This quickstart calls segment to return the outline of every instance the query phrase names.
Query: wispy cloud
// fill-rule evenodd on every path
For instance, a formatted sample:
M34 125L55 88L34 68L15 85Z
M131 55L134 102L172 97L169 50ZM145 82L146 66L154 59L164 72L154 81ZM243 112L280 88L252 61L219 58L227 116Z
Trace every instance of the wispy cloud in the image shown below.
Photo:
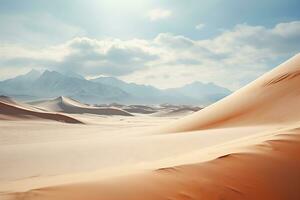
M152 21L157 21L157 20L169 18L172 14L172 11L167 9L157 8L156 9L150 10L148 14L149 19Z
M64 22L57 18L49 14L41 13L31 13L26 15L22 15L16 14L17 15L0 14L0 25L1 29L0 34L0 42L10 42L33 44L37 45L41 44L43 45L49 43L49 35L52 41L57 42L61 42L67 39L72 38L76 36L83 36L86 34L84 30L79 27L64 23Z
M200 30L204 28L205 26L205 24L201 23L197 24L195 27L195 29Z

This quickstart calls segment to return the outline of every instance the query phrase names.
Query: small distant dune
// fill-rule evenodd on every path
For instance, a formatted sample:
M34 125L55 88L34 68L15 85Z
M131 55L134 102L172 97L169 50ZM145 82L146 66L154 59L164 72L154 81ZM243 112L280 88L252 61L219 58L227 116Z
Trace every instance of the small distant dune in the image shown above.
M97 107L84 104L71 98L61 96L55 99L42 101L34 102L30 103L36 107L47 110L48 111L55 112L59 112L73 114L81 114L88 113L86 114L107 115L112 115L129 116L133 116L132 114L121 109L112 107Z
M25 104L19 103L17 102L8 97L2 96L0 98L0 119L5 120L36 119L41 119L57 121L68 123L82 123L82 122L74 118L64 115L56 113L46 112L40 111L28 105L26 106L21 106Z
M171 111L166 115L171 116L182 116L194 113L195 112L200 110L199 108L191 107L182 107L184 108L179 108Z
M151 114L157 112L158 110L150 106L138 105L129 105L131 106L127 106L123 109L126 111L132 113L147 114Z
M202 109L200 107L184 106L173 106L173 107L168 109L164 109L159 112L153 114L153 116L162 117L180 117L189 115L194 113Z
M11 98L7 96L1 95L0 96L0 101L5 103L14 104L16 105L17 103Z

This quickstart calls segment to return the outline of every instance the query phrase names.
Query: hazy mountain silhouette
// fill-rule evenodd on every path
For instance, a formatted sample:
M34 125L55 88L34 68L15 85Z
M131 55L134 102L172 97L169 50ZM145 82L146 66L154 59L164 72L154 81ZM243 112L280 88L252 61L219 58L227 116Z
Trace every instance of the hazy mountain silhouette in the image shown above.
M22 100L33 100L49 98L53 98L59 96L66 96L74 98L87 103L109 103L113 102L131 104L159 104L163 103L184 104L209 104L218 100L231 93L231 91L227 89L211 83L206 84L199 82L197 82L178 88L163 90L151 86L132 83L128 83L113 77L101 77L91 80L87 80L81 76L75 73L69 74L46 70L43 73L33 70L28 73L11 79L5 80L0 82L0 93L9 96Z

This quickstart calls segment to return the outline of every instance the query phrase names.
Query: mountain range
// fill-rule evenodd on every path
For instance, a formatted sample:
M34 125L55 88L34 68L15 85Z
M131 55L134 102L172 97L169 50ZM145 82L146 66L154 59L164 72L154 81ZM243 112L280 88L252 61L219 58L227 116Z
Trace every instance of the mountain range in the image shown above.
M232 92L225 88L212 83L207 83L195 82L182 87L162 90L151 86L132 83L128 83L114 77L101 77L89 80L77 74L73 73L66 74L47 70L42 73L33 69L29 73L5 80L0 82L0 94L13 97L20 100L28 101L52 98L59 96L67 96L81 101L87 103L94 104L107 103L140 104L159 104L166 103L175 104L208 105L226 96Z

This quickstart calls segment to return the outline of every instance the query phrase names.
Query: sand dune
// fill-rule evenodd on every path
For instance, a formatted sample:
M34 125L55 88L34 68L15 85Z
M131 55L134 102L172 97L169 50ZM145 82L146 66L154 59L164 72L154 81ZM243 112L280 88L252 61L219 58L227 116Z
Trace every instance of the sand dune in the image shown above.
M158 108L153 106L143 105L127 105L115 103L110 103L112 104L104 104L96 105L96 106L101 108L106 107L112 107L121 109L130 113L145 114L149 114L154 113L158 111Z
M125 176L104 181L73 184L62 186L50 187L34 190L24 193L18 193L10 196L15 199L32 200L81 200L85 199L94 200L98 200L102 199L109 200L163 200L170 199L174 200L197 199L219 200L264 199L281 200L283 199L296 200L300 199L299 184L300 186L300 173L299 169L300 165L300 133L299 129L292 129L277 136L273 139L251 148L247 152L241 153L227 154L209 162L158 169L154 171L137 175Z
M154 113L158 111L158 109L156 109L150 106L136 105L129 105L131 106L127 106L123 109L126 111L132 113L146 114L150 114Z
M197 111L201 110L202 109L198 107L186 106L176 106L178 107L173 107L169 109L167 109L167 108L159 112L153 114L153 116L164 117L181 117L193 114L194 113Z
M19 156L14 161L18 163L25 163L29 170L33 168L41 174L51 171L53 175L66 169L70 174L69 179L54 177L49 182L41 184L43 177L31 178L24 180L26 192L16 192L6 195L7 199L44 200L101 200L168 200L199 199L215 200L219 199L232 200L249 199L296 200L300 199L300 156L300 109L299 105L300 97L300 53L294 57L240 90L220 101L192 115L161 128L159 133L146 133L145 128L133 134L129 129L108 134L105 139L103 137L81 140L43 144L25 144L20 147L16 145L6 145L2 150ZM104 174L108 175L104 178L92 173L88 176L86 170L93 170L92 165L102 169L116 167L114 173L127 169L125 163L133 170L126 175ZM4 169L10 171L10 156L4 156L4 163L8 163ZM30 163L20 159L21 155L33 155ZM10 186L11 191L18 191L14 181ZM43 146L43 151L36 153ZM167 131L174 134L165 134Z
M56 112L60 112L74 114L82 114L87 113L91 114L104 115L114 115L129 116L133 116L130 113L120 109L116 108L107 107L105 108L96 107L85 104L82 103L70 98L62 96L52 100L41 101L37 102L32 102L32 105L36 105L35 106L49 111Z
M300 117L300 108L299 104L300 98L300 54L298 54L292 58L243 88L237 91L231 95L208 107L192 115L180 120L173 124L166 126L162 131L171 132L177 132L190 131L211 128L215 128L235 126L244 126L270 124L287 123L291 123L299 121Z
M5 103L14 104L16 105L17 103L11 98L7 96L1 95L0 97L0 101Z
M74 118L64 115L55 113L43 112L30 107L30 106L25 107L21 106L24 105L19 103L7 97L2 96L0 99L0 119L8 120L25 119L44 119L57 121L69 123L83 123L78 120Z
M39 108L38 108L29 104L17 101L12 98L7 96L1 95L0 98L0 102L1 102L17 106L28 109L29 110L36 111L40 112L38 111L42 111L42 112L46 110Z

